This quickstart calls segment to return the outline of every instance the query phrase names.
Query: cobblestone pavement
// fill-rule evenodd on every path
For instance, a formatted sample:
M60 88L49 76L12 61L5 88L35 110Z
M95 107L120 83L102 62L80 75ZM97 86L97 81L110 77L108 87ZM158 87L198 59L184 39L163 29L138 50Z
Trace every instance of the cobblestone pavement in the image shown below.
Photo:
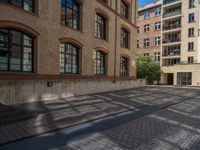
M123 121L123 117L115 119L116 123L111 121L111 123L100 125L93 129L89 128L93 131L84 133L81 137L81 134L75 138L71 136L65 136L65 132L57 131L51 135L51 139L58 139L57 136L62 138L62 143L58 144L55 140L52 141L43 137L37 137L44 143L49 142L48 149L73 150L139 150L200 150L200 90L191 89L159 87L145 87L134 89L105 93L69 98L43 102L43 104L26 104L24 108L30 107L25 111L36 112L37 116L33 118L15 123L0 126L0 141L2 144L13 140L25 138L31 135L36 135L59 128L103 117L121 112L133 110L132 118ZM23 145L23 140L12 144L16 147L18 143ZM9 145L3 145L0 149L9 149ZM103 126L105 128L100 130Z

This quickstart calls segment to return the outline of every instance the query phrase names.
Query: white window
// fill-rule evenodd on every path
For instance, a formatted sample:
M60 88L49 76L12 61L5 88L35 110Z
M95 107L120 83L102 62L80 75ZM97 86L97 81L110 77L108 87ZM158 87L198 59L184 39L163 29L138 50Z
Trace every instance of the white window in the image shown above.
M150 12L149 11L145 11L144 14L144 19L146 19L150 18Z
M149 39L150 38L146 38L145 40L144 38L144 47L149 47L150 44Z
M155 62L160 62L160 52L156 52L155 55Z
M160 22L156 22L155 25L155 30L160 30L161 28L161 22L159 21Z
M156 37L155 40L155 45L157 46L161 44L161 38L160 37Z
M145 24L144 27L144 32L146 32L150 30L150 25L149 24Z
M188 19L189 23L191 23L195 21L195 17L194 13L190 13L192 14L189 14L188 18L189 20Z
M157 16L161 15L161 8L156 8L155 11L155 15Z
M195 0L189 0L189 8L194 8L195 6Z
M188 35L189 37L193 37L194 35L194 28L189 28L188 31Z
M189 64L193 64L194 62L193 57L188 57L188 62Z

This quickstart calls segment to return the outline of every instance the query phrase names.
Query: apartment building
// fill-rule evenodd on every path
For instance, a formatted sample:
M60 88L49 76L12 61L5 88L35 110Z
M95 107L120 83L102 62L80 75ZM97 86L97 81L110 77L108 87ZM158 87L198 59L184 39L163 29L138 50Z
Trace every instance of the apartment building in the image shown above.
M162 3L161 1L157 1L157 2L146 5L138 9L138 38L137 45L139 54L140 53L146 57L151 57L155 62L160 63L161 42L161 29L162 11L161 6L162 8Z
M200 40L199 35L200 23L199 18L200 20L200 9L198 0L163 0L163 6L162 4L163 11L162 22L163 26L162 35L162 57L161 62L163 74L162 73L161 81L163 84L176 85L185 85L200 86Z
M21 1L11 0L0 0L0 92L1 94L0 103L10 104L24 102L41 100L100 92L111 90L130 88L144 83L136 79L136 65L137 41L136 37L137 31L136 23L137 19L137 0L119 0L115 1L111 0L51 0L47 1L39 0L25 0Z

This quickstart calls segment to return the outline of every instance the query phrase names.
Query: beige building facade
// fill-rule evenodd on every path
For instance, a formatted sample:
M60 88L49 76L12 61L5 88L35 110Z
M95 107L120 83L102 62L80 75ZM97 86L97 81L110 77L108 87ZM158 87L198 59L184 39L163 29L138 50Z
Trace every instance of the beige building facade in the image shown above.
M169 85L182 86L200 86L200 74L199 70L200 66L200 39L199 35L200 27L200 2L197 0L161 0L163 1L158 1L139 8L138 15L139 13L138 22L138 47L139 53L141 53L145 56L150 57L156 60L155 54L160 53L160 63L162 71L161 80L161 84ZM155 30L154 26L155 22L161 22L161 26L159 31ZM154 39L160 35L160 46L155 46L155 41ZM156 16L155 11L161 7L161 15Z
M64 97L68 95L76 95L99 92L106 90L111 90L122 89L129 87L139 86L141 82L136 80L136 68L137 38L136 34L137 30L136 24L137 20L137 0L119 0L115 1L111 0L54 0L48 1L32 0L20 2L10 1L0 1L0 65L1 95L5 96L0 98L0 102L12 104L14 103L30 101L42 99L49 99L57 97ZM105 84L106 88L97 88L100 83L101 87ZM28 92L20 91L29 88ZM79 92L82 88L86 92ZM95 90L88 91L87 88Z
M199 72L200 64L200 41L199 37L200 21L200 6L198 0L163 0L163 7L162 5L163 11L162 22L163 26L162 35L162 55L161 64L163 73L161 79L163 84L170 84L182 86L200 86L200 77L199 79L200 71Z

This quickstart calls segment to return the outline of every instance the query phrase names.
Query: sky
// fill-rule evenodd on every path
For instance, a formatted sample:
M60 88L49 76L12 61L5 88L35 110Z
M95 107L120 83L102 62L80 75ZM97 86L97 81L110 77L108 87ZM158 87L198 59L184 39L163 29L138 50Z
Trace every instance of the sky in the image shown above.
M146 4L154 2L156 0L138 0L139 3L139 7L146 5Z

